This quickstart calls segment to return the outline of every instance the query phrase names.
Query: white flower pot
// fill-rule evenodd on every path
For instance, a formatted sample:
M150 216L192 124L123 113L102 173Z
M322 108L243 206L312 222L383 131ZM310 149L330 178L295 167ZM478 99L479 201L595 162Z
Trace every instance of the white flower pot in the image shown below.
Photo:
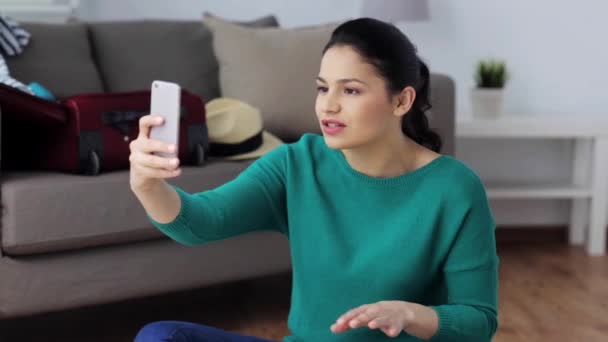
M472 115L476 118L496 118L502 114L504 98L504 89L478 88L473 88L471 92Z

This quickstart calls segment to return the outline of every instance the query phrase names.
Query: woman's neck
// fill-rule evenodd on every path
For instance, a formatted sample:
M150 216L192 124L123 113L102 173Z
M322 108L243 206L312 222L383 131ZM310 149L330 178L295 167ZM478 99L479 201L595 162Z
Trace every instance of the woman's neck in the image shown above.
M371 177L384 178L390 178L405 174L418 168L418 155L421 147L409 138L401 134L393 136L366 145L350 149L341 150L345 157L351 167L359 172Z

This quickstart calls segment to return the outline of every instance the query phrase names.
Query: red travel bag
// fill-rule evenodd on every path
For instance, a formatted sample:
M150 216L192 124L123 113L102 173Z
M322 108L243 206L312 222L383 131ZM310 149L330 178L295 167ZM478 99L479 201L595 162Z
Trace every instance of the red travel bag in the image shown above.
M3 150L12 152L2 160L4 168L35 169L92 175L102 172L129 169L129 145L132 140L137 138L139 131L139 119L150 112L150 90L129 92L113 93L86 94L69 97L54 105L55 112L29 111L28 117L19 115L21 120L11 120L10 128L4 125ZM181 165L191 165L200 166L206 161L209 145L204 103L200 97L182 89L181 98L181 112L178 155Z
M68 111L68 121L65 134L60 134L54 148L45 162L45 168L94 175L102 172L129 168L129 144L131 140L136 139L139 132L139 118L150 113L150 90L130 92L80 95L68 98L63 101ZM200 165L204 163L209 146L204 103L199 97L182 89L181 98L181 112L178 155L182 165Z

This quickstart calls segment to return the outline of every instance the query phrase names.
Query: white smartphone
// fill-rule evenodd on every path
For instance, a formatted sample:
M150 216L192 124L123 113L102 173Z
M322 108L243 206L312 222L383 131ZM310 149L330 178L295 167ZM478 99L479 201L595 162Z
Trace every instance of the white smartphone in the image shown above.
M154 126L151 130L150 135L150 139L157 140L176 145L176 153L154 153L163 157L175 157L179 148L180 105L181 97L181 88L178 84L156 80L152 82L151 91L151 95L150 114L155 115L161 115L164 119L164 124L160 126Z

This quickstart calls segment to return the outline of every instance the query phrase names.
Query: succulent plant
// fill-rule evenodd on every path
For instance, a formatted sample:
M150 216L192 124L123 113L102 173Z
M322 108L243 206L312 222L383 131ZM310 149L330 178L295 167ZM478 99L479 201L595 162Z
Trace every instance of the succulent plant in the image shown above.
M486 59L478 62L475 75L475 80L478 88L503 88L507 81L509 77L505 62L500 60L492 59Z

